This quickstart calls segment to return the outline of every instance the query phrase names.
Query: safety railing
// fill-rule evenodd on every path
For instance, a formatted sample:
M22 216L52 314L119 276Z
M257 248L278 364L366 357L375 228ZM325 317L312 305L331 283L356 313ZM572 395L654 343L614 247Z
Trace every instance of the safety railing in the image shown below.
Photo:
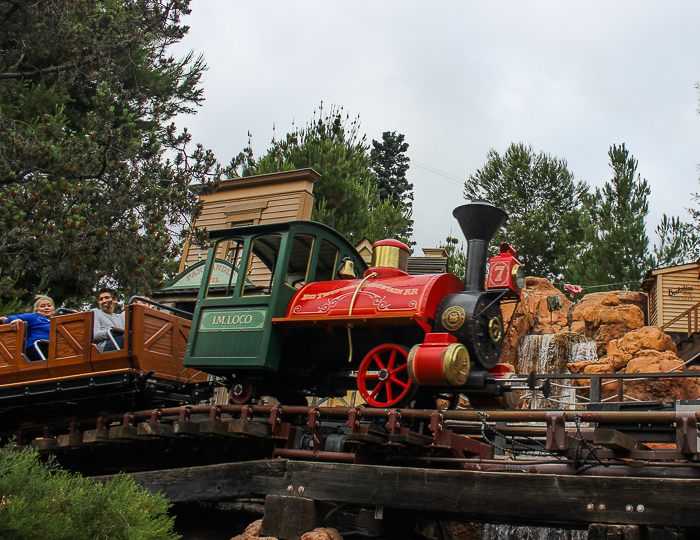
M700 332L700 321L699 317L700 313L700 301L680 314L664 324L659 328L663 331L675 323L687 316L687 331L689 336L696 332Z

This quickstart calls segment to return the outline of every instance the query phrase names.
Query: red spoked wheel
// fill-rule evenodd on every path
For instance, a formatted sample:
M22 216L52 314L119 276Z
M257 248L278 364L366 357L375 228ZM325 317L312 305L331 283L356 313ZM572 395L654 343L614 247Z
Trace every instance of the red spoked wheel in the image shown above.
M358 388L362 398L372 407L396 407L405 405L412 399L418 387L409 377L407 368L408 354L408 349L399 345L387 344L375 348L366 355L360 366L358 374Z

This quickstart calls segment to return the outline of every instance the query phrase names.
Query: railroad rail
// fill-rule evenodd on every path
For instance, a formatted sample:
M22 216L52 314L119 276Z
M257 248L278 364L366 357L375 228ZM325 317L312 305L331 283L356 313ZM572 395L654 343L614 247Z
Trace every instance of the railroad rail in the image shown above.
M155 409L48 426L33 426L18 433L18 444L31 445L45 455L53 455L63 466L101 479L116 472L127 472L146 489L164 492L173 502L227 500L251 497L265 498L265 517L284 515L287 521L268 523L267 532L275 535L292 524L300 530L321 522L318 504L375 507L379 513L408 512L412 515L440 515L455 519L556 526L584 529L606 523L638 527L672 527L683 532L700 530L700 456L696 411L674 410L639 412L526 410L508 411L386 409L270 405L204 406ZM306 521L297 524L290 516L306 516Z

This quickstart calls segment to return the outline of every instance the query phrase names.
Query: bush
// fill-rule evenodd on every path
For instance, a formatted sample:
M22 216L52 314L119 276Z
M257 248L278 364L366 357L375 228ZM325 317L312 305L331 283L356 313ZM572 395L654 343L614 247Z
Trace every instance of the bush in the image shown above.
M37 452L31 449L16 450L10 444L0 449L0 538L5 540L24 539L80 540L84 539L165 540L180 538L173 531L174 519L168 516L167 512L171 505L164 496L152 494L142 490L128 476L120 475L103 484L63 470L51 460L47 463L42 462Z

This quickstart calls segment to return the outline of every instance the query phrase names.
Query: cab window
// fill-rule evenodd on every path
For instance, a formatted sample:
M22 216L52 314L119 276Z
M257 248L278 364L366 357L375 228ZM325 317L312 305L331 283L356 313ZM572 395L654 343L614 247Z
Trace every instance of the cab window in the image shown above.
M252 284L246 284L242 290L242 296L246 296L269 295L273 285L274 276L278 260L281 243L281 235L277 234L271 234L258 237L253 240L250 254L246 266L244 275Z
M241 263L240 258L244 243L244 239L227 239L222 241L217 242L212 249L216 250L216 257L208 277L207 298L228 297L233 295Z
M285 283L291 287L295 288L299 288L307 282L307 273L314 242L314 237L307 234L298 234L294 236L285 279Z
M315 273L315 281L329 281L335 279L335 272L338 261L338 249L327 241L323 240L320 247L318 260Z

